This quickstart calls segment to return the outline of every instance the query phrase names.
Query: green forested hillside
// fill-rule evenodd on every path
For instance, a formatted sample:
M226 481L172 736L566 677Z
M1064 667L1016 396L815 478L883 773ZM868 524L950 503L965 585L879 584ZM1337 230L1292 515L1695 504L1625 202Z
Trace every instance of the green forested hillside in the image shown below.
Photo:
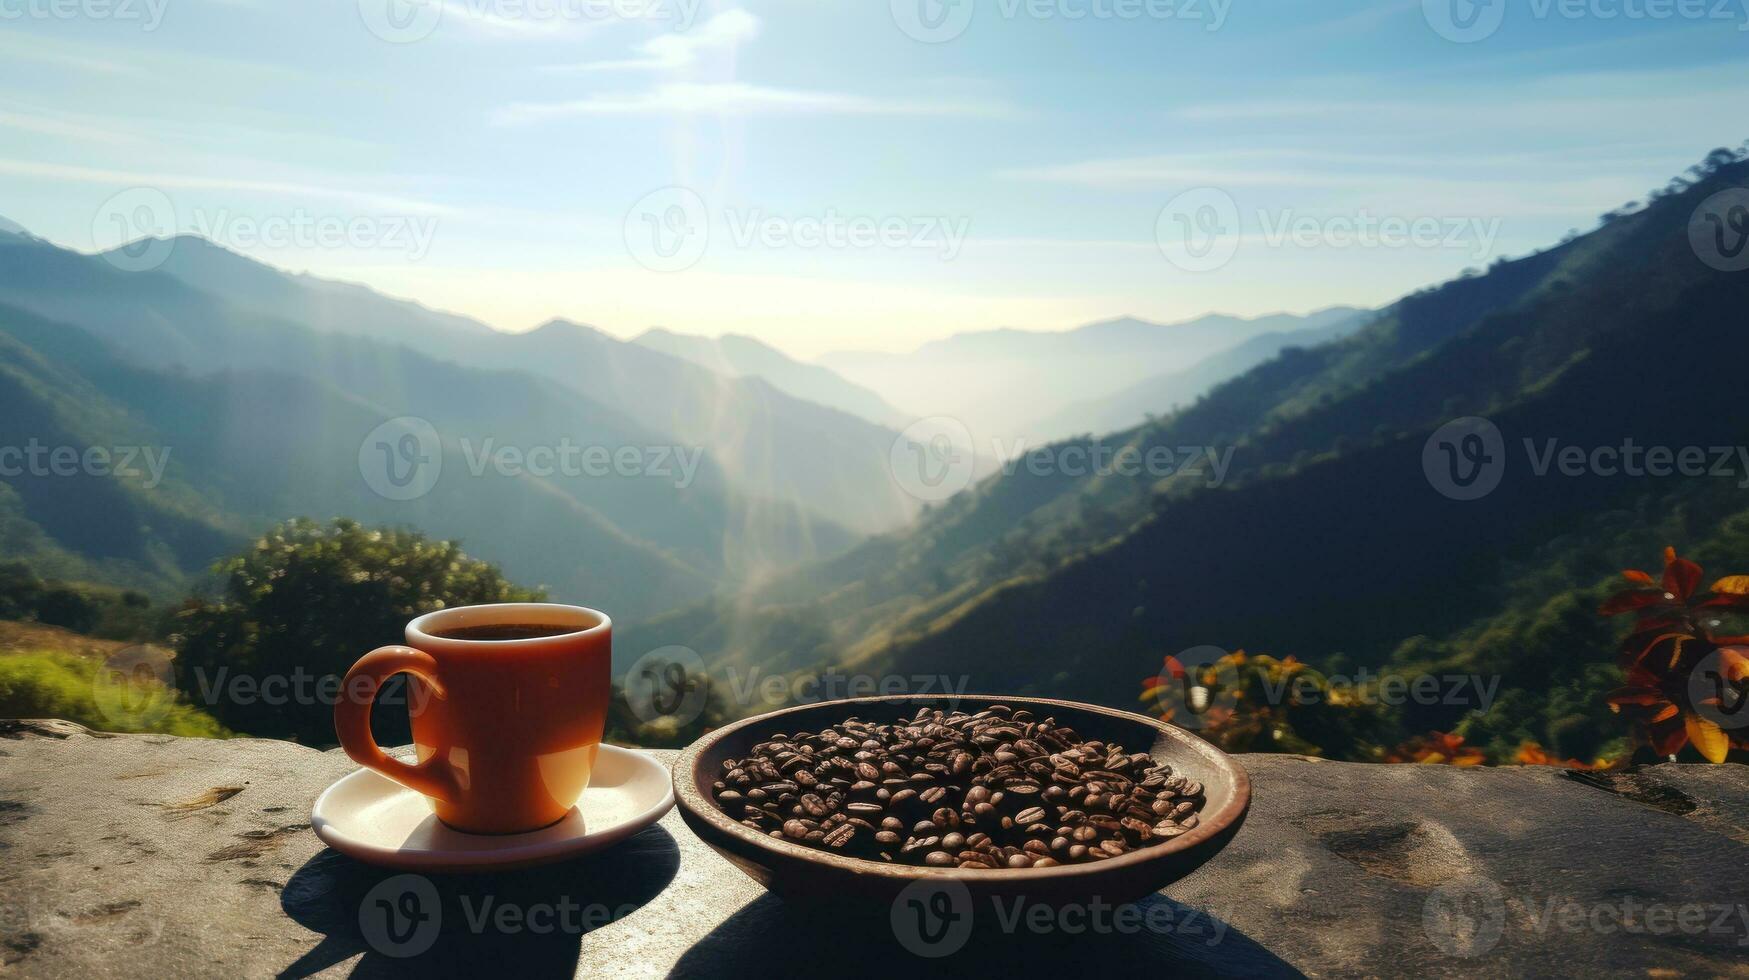
M1714 155L1705 177L1572 242L1406 297L1353 337L1309 350L1289 350L1172 415L1101 441L1117 445L1231 448L1231 469L1220 487L1190 473L1164 478L1037 476L1023 469L992 479L927 515L911 533L883 537L737 605L698 608L651 623L639 638L692 645L709 659L801 669L847 661L872 672L965 676L973 689L1042 692L1133 705L1140 678L1158 671L1162 656L1201 644L1294 656L1316 664L1458 664L1499 673L1530 727L1573 724L1575 698L1598 710L1597 692L1610 682L1613 625L1596 619L1593 600L1613 570L1650 564L1664 544L1714 555L1719 574L1741 572L1724 542L1749 519L1743 467L1716 479L1537 474L1535 460L1554 439L1557 446L1743 446L1749 422L1731 383L1749 342L1740 327L1749 279L1708 268L1689 245L1688 224L1701 200L1725 187L1749 185L1749 165ZM1472 414L1489 418L1503 434L1507 463L1499 488L1478 501L1448 500L1423 473L1423 448L1439 425ZM1499 637L1537 636L1540 660L1512 661ZM1409 720L1447 726L1462 719L1432 712ZM1568 752L1588 751L1577 733Z
M551 383L515 373L477 370L353 338L311 338L288 325L273 331L283 342L307 345L290 356L319 361L326 383L301 370L238 369L199 374L143 367L79 328L0 306L0 445L147 447L165 461L161 482L109 475L21 473L0 485L0 525L7 557L27 559L42 575L136 586L165 597L262 528L292 515L348 516L377 523L412 525L466 541L474 552L503 563L521 577L640 616L704 595L747 568L737 564L747 549L764 549L760 558L794 556L847 541L847 533L783 505L751 499L731 488L711 459L701 458L691 482L681 486L673 473L620 478L506 476L493 469L473 472L484 446L669 445L669 440ZM371 491L359 469L360 442L383 421L403 414L427 418L441 435L443 474L428 494L413 500L390 500ZM756 523L760 536L744 547L737 535Z

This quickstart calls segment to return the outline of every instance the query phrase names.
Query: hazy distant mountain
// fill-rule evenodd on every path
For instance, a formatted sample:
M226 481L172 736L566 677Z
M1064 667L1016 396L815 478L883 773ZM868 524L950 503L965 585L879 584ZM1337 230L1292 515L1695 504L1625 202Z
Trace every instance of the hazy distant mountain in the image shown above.
M622 411L652 428L671 433L685 445L702 446L739 488L761 497L791 504L858 531L872 533L900 526L914 514L919 503L891 479L888 461L896 433L844 412L789 396L760 377L731 378L691 362L569 321L556 319L530 332L467 342L470 363L528 371L558 381Z
M17 341L0 361L12 387L13 419L36 419L8 436L73 430L59 421L107 400L118 402L105 418L148 426L144 438L110 422L83 427L71 445L153 444L173 446L171 473L194 466L178 483L190 491L177 510L227 541L293 515L337 516L415 525L438 536L461 536L471 552L501 562L516 580L548 584L568 595L598 595L629 616L648 614L704 592L848 546L849 531L814 512L735 484L714 448L642 422L619 408L636 402L619 389L588 398L579 384L450 360L359 336L319 332L292 321L252 313L163 272L122 272L103 261L30 239L0 240L0 303L16 306L0 323ZM14 482L5 495L26 494L8 516L43 555L129 563L94 575L104 579L157 578L196 571L220 553L169 548L158 538L167 521L140 517L138 531L110 536L123 551L113 556L84 537L70 484ZM371 492L361 473L361 443L376 425L401 414L428 420L442 437L443 478L427 497L396 503ZM493 448L555 447L573 445L669 454L666 475L510 474L476 463ZM467 343L505 342L518 357L543 358L537 339L490 334ZM784 436L829 458L843 447L804 432ZM674 450L689 452L696 468L685 476L675 470ZM46 367L69 376L53 383L31 380ZM703 369L664 357L675 367L727 384ZM90 392L41 403L42 392ZM118 401L132 387L151 392L131 401ZM770 425L770 418L742 411L739 418ZM708 402L714 392L702 384L694 398ZM694 408L677 405L677 416L697 417ZM806 410L854 422L825 408ZM623 344L649 359L663 355ZM125 522L129 508L106 510Z
M361 285L290 273L233 252L197 236L185 235L160 242L168 249L159 270L251 312L291 320L321 332L351 334L429 349L445 332L478 337L493 333L486 324L460 315L431 310L415 302L388 297Z
M1354 308L1338 307L1303 316L1280 314L1249 319L1215 314L1176 324L1161 324L1125 317L1058 332L1003 329L957 334L905 354L841 352L824 355L819 361L852 381L875 390L905 411L925 416L944 415L958 419L972 431L975 442L987 451L993 439L1036 445L1062 432L1055 416L1077 403L1102 397L1160 374L1180 370L1259 334L1327 326L1355 314Z
M635 338L634 342L695 363L725 375L758 377L791 396L837 409L889 428L902 428L912 420L866 387L851 383L828 368L799 362L751 337L731 334L716 338L677 333L656 327Z
M864 420L790 396L762 379L727 377L683 359L560 320L525 334L499 333L476 321L379 294L366 288L282 271L185 235L174 242L162 266L150 272L123 272L101 257L84 256L48 245L12 253L0 268L0 301L92 329L144 363L205 371L244 367L302 371L308 337L285 347L288 322L323 335L366 337L413 348L428 356L472 366L524 371L543 376L641 423L661 443L700 448L729 476L745 507L811 513L822 526L874 533L909 520L918 504L891 480L886 463L896 433ZM750 520L741 557L748 566L779 560L782 548L767 556L755 543L763 527ZM829 533L809 553L831 551L840 541Z
M1104 433L1131 428L1152 415L1163 415L1177 407L1187 405L1216 385L1270 359L1289 347L1310 347L1343 337L1363 327L1375 314L1371 311L1354 311L1332 323L1255 335L1231 348L1205 358L1186 369L1162 373L1104 397L1077 402L1035 423L1043 439L1063 438L1076 433ZM1307 320L1324 321L1324 315L1315 315Z

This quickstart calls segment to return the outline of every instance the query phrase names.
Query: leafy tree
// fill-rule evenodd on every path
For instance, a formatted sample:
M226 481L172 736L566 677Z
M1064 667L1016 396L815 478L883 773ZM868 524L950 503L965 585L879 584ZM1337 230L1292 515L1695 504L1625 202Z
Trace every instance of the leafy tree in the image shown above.
M33 618L43 590L43 583L25 562L19 561L0 562L0 619L13 620L23 620Z
M58 585L47 588L41 593L36 610L36 618L39 622L81 633L91 633L102 619L102 611L97 603L78 589L65 586Z
M539 601L545 593L509 584L495 566L467 557L455 542L430 540L413 530L367 528L347 519L325 525L303 518L275 527L241 555L219 564L214 571L224 580L222 598L190 600L176 616L177 686L234 730L319 744L333 743L332 704L339 677L366 651L401 639L404 623L419 614L451 606L510 601ZM373 723L383 745L408 741L407 721L399 711L376 711ZM378 698L389 699L398 689L390 684Z

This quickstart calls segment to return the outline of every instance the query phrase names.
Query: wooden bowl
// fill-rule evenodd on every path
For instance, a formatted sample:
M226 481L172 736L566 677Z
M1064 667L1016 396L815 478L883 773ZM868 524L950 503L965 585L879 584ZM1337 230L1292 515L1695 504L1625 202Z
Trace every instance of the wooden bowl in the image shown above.
M1250 788L1246 772L1227 754L1181 728L1143 716L1083 703L1024 697L909 695L838 700L785 709L746 719L712 732L687 748L672 766L675 796L684 821L696 835L751 877L778 894L811 901L892 902L904 888L922 880L962 882L974 898L993 897L1059 905L1098 899L1118 904L1140 898L1185 875L1213 856L1239 828L1249 804ZM1143 751L1203 784L1205 802L1196 828L1171 840L1098 862L1045 868L990 870L920 867L837 855L768 836L731 818L714 803L711 791L726 759L747 757L752 747L778 733L815 732L853 716L883 724L910 718L921 706L974 713L997 703L1028 711L1074 729L1082 737L1120 744L1130 752Z

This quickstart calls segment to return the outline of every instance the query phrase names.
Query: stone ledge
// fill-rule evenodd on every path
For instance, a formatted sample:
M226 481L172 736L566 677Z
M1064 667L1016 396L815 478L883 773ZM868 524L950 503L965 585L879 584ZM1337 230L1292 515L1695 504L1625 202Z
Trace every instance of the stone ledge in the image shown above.
M850 975L923 975L979 969L1015 973L1062 963L1066 970L1151 968L1195 975L1484 975L1672 971L1684 974L1744 974L1749 965L1749 767L1664 765L1602 776L1543 768L1459 769L1436 766L1368 766L1283 756L1243 755L1256 792L1248 821L1229 846L1203 868L1142 905L1152 929L1111 934L1003 933L982 920L963 951L938 961L914 958L896 943L883 911L866 922L829 921L771 897L695 839L674 814L614 852L522 874L435 878L449 923L431 951L412 961L383 956L361 933L358 911L365 892L389 875L324 849L308 828L309 808L322 788L354 767L343 755L279 741L102 735L59 721L0 721L0 974L43 977L399 975L412 963L428 974L485 969L586 976L825 974L824 964L848 955ZM501 905L600 905L612 918L572 932L471 933L459 921L489 897Z

